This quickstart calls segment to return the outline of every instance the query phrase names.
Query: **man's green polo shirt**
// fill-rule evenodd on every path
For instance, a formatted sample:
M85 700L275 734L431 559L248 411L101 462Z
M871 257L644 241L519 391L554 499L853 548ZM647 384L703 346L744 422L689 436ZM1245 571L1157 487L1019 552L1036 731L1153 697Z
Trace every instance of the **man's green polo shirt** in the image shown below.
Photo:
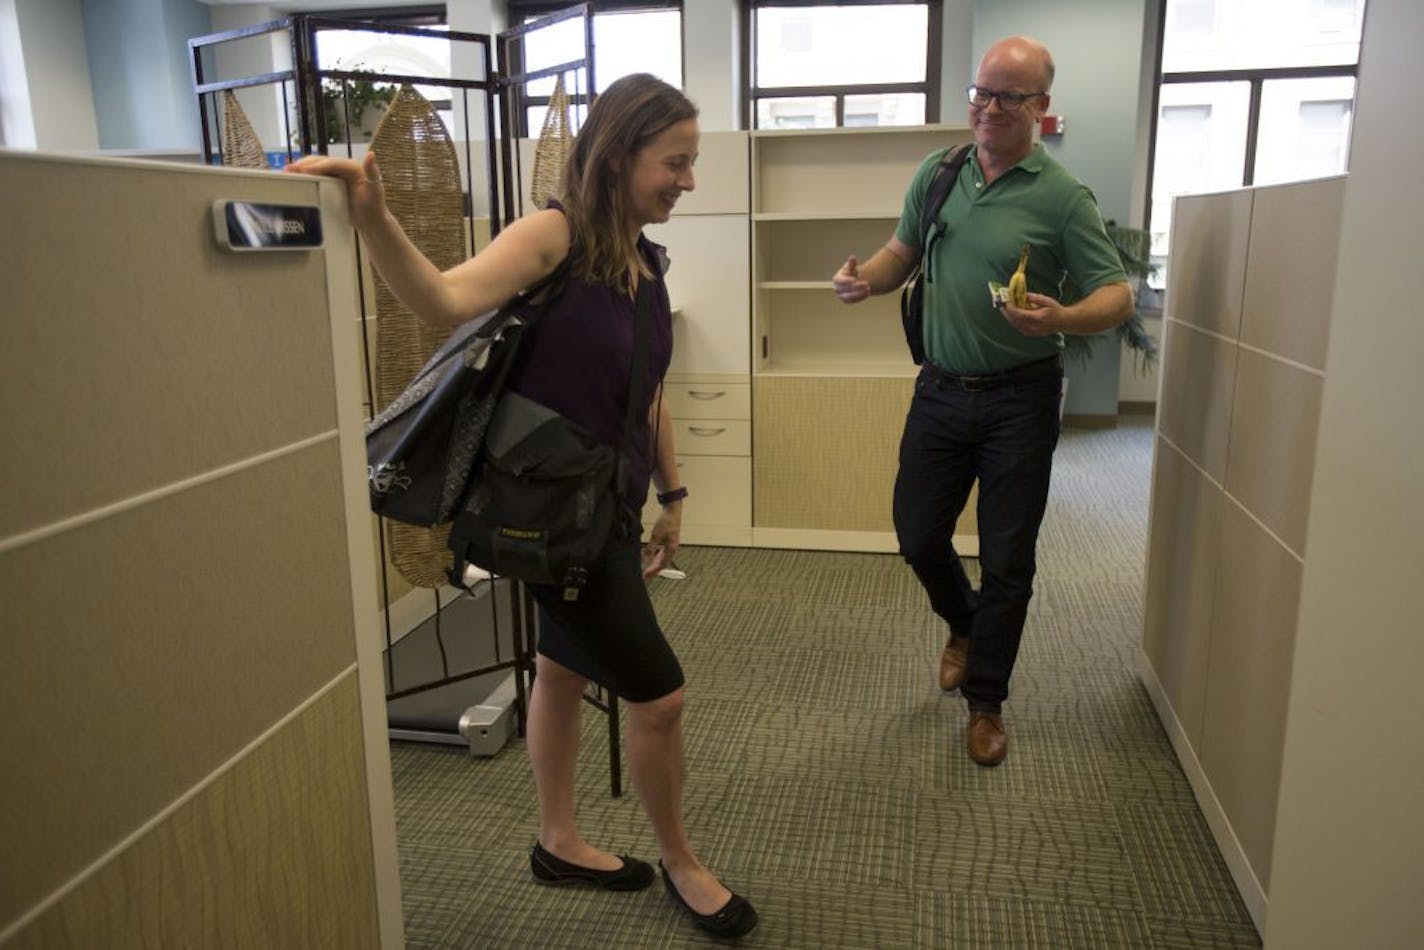
M943 369L956 374L978 374L1006 369L1054 355L1062 350L1061 334L1032 338L1018 333L991 301L988 282L1006 284L1017 265L1022 245L1029 245L1028 290L1062 300L1065 278L1071 278L1083 297L1103 285L1127 280L1115 247L1106 234L1099 209L1091 192L1036 144L1028 155L987 187L975 153L971 153L940 212L939 220L947 225L944 235L932 241L924 285L926 355ZM947 150L938 150L925 159L910 184L895 236L908 246L923 249L924 237L917 233L922 205L934 170Z

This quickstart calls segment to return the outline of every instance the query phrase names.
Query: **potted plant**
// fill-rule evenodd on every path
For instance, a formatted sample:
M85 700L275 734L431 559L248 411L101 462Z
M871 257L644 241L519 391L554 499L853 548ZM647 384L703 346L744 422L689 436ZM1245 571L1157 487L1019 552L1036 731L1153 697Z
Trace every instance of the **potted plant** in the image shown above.
M1158 354L1158 342L1147 332L1144 320L1144 312L1149 309L1146 305L1146 280L1158 267L1150 261L1150 233L1143 229L1119 226L1111 219L1105 222L1108 237L1114 242L1121 264L1135 293L1136 307L1130 318L1113 331L1125 347L1132 351L1138 372L1145 373L1156 361ZM1093 335L1064 334L1065 356L1075 358L1083 365L1087 364L1091 356ZM1068 300L1076 299L1076 287L1072 292L1064 294Z
M325 126L322 134L325 144L369 141L386 109L396 96L399 87L391 83L380 83L367 79L343 79L323 78L320 88ZM365 68L359 63L348 68L353 71L361 71ZM313 102L311 115L315 116L315 106ZM348 135L347 116L351 125Z

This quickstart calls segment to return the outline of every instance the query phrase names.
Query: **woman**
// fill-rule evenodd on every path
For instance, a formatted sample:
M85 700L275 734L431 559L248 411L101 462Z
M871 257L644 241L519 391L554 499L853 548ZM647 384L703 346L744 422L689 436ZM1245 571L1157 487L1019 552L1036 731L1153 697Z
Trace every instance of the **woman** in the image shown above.
M452 326L490 310L552 271L569 253L575 254L564 289L528 334L510 388L565 415L613 446L622 442L637 288L644 280L655 282L646 364L649 408L627 446L630 476L623 493L632 513L641 510L651 476L666 503L651 533L648 560L643 564L636 535L611 542L583 597L567 604L556 589L531 588L540 606L540 631L527 741L538 793L539 835L530 857L534 878L543 884L590 884L612 890L639 890L653 883L653 869L644 862L598 849L583 839L575 824L574 777L584 689L591 679L625 699L630 775L658 839L663 882L669 894L705 930L720 937L737 937L753 929L758 917L749 903L726 888L698 861L681 822L683 673L655 618L644 579L669 564L679 545L682 503L670 419L658 392L671 355L671 320L661 250L641 235L644 225L667 221L681 193L692 190L700 135L696 108L680 91L645 73L619 79L596 98L577 137L561 185L562 201L512 223L480 254L441 274L410 242L384 204L379 169L370 153L361 162L310 155L287 166L292 171L340 177L347 185L352 216L376 269L396 296L427 323Z

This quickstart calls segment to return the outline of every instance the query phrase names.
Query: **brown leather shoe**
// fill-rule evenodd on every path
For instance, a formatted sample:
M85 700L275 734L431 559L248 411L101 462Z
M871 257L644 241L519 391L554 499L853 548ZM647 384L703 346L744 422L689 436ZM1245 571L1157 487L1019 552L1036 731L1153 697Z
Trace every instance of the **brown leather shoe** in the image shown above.
M939 668L939 686L946 692L958 689L963 684L966 674L967 658L971 642L968 637L951 636L943 650Z
M971 712L967 733L968 755L977 763L984 766L996 766L1005 758L1007 747L1007 737L1001 716L979 712Z

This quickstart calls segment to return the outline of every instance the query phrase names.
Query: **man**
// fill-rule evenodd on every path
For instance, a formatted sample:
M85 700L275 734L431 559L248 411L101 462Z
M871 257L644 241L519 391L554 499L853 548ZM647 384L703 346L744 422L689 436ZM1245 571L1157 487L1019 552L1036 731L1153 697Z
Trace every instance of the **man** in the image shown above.
M1020 35L999 41L986 51L968 93L974 146L938 216L945 229L927 242L918 227L926 190L943 150L927 158L910 184L898 226L888 243L860 266L852 255L832 278L835 292L847 304L900 288L925 252L924 335L926 354L902 436L893 510L900 550L926 590L932 608L949 626L950 635L941 657L940 686L947 691L960 688L968 706L967 749L974 762L991 767L1002 761L1008 748L1002 713L1032 591L1037 535L1047 501L1052 457L1059 434L1062 333L1097 333L1125 321L1134 309L1133 295L1091 193L1035 142L1034 131L1048 108L1054 65L1046 47ZM953 528L977 477L982 587L975 593L951 543ZM1025 245L1029 248L1027 305L995 304L987 284L1007 284ZM1079 299L1067 306L1056 299L1066 276L1079 290Z

